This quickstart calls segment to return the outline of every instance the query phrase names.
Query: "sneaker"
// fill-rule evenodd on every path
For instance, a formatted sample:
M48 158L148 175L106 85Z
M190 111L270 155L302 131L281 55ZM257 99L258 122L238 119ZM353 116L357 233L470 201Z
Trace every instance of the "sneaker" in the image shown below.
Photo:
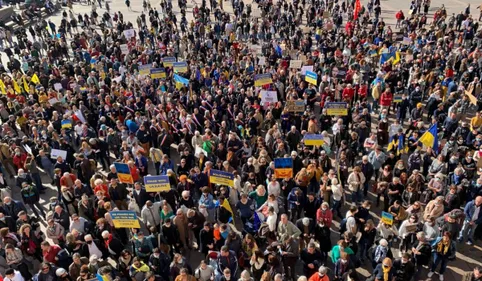
M473 246L473 242L471 241L467 241L466 244L467 245L471 246L472 244Z
M428 273L428 278L430 278L434 275L434 271L433 273L432 271Z
M444 276L442 275L440 275L439 278L440 281L444 281Z

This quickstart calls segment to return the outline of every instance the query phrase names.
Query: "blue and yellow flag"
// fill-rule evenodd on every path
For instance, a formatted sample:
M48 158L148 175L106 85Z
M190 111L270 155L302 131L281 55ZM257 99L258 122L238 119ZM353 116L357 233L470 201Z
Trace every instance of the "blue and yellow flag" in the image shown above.
M419 139L419 141L428 147L431 147L434 151L436 154L438 151L438 130L437 123L434 123Z
M230 221L233 221L234 223L234 214L230 205L228 201L229 200L225 198L223 201L224 202L220 205L223 207L231 213L231 217Z
M0 89L2 93L2 94L6 95L7 94L6 91L6 87L3 81L0 79Z
M398 136L396 135L392 136L388 145L387 150L388 151L392 151L396 152L397 157L398 156L404 153L407 153L408 149L408 147L405 142L405 137L403 134Z

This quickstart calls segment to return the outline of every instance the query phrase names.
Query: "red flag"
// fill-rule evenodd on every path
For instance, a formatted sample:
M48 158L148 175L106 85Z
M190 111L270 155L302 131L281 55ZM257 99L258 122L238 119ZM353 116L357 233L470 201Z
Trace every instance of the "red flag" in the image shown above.
M361 5L360 0L356 0L354 11L353 20L356 20L357 19L361 9Z

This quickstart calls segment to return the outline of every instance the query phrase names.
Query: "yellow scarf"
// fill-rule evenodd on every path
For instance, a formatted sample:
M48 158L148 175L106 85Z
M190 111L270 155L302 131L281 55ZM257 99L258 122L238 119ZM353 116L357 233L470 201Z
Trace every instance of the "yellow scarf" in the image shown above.
M389 274L391 267L388 267L382 266L383 270L383 275L384 281L389 281Z
M450 240L449 240L446 242L445 243L443 239L438 243L437 248L437 253L443 254L445 255L450 247Z

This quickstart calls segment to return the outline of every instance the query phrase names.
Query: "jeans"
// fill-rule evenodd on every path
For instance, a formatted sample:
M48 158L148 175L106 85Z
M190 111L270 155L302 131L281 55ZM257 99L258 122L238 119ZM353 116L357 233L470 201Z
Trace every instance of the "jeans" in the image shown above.
M356 191L352 191L351 198L352 196L352 203L357 203L363 201L363 195L361 190L360 188Z
M446 269L447 265L448 258L443 256L436 253L435 252L433 256L434 258L433 263L431 267L431 272L435 272L435 271L439 264L440 264L440 268L439 273L441 275L443 275Z
M42 191L46 189L43 185L42 182L41 178L39 173L31 173L31 176L33 180L38 191Z
M341 218L343 218L343 216L340 210L341 208L341 200L337 200L339 201L333 199L332 206L331 210L334 215L335 210L337 212L337 216Z
M475 229L477 226L475 223L471 225L470 226L470 221L466 220L465 220L463 224L463 226L460 232L458 240L461 242L463 242L466 237L468 241L472 242Z

